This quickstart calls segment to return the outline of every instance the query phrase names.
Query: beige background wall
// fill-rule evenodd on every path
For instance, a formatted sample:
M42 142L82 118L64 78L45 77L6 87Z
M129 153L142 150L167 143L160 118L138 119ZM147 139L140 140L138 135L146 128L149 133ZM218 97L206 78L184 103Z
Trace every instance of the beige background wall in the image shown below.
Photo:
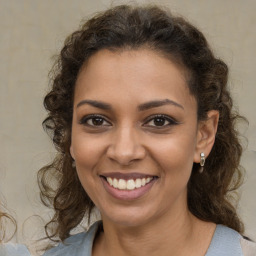
M34 218L28 220L25 225L24 234L21 233L21 226L25 219L34 214L38 214L46 218L50 212L42 206L39 200L36 178L37 170L49 161L55 152L51 143L41 127L41 123L46 114L42 106L43 96L47 89L47 75L52 63L51 56L58 52L66 36L79 26L80 20L95 12L111 6L109 0L0 0L0 182L1 200L6 199L7 205L13 215L17 218L20 229L17 239L21 242L39 232L39 222ZM256 240L256 116L256 81L255 77L256 39L256 18L255 14L256 4L255 0L192 0L176 0L162 1L154 1L169 6L173 11L183 15L202 29L218 55L227 62L231 69L230 83L236 103L241 113L248 117L250 124L248 128L242 127L248 139L248 148L242 160L247 172L246 184L242 187L241 214L245 222L247 235ZM114 1L115 5L122 1ZM146 3L150 1L137 1Z

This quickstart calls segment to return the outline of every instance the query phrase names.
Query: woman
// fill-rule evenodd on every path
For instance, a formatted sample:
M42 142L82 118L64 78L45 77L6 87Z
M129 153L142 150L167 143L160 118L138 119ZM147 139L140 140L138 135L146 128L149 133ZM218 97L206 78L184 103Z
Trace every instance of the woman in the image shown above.
M224 62L214 57L205 38L200 31L182 18L173 16L169 13L157 7L142 7L118 6L96 16L84 24L81 29L73 33L66 41L54 70L51 90L45 98L44 104L50 114L44 122L46 130L52 134L52 139L59 153L53 163L41 169L39 173L39 182L43 203L54 207L55 215L46 226L47 237L53 239L60 239L63 243L44 254L49 255L198 255L246 255L244 244L252 249L255 245L243 239L243 224L231 202L232 192L239 187L242 177L239 163L242 150L234 124L241 116L232 112L232 100L227 89L228 69ZM98 207L102 221L95 222L87 232L70 237L70 231L74 228L86 217L90 218L94 206Z

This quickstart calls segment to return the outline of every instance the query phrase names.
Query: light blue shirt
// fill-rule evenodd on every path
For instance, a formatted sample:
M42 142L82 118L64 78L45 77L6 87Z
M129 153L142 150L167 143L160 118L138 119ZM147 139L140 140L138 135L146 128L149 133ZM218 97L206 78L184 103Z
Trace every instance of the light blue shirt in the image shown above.
M241 256L245 255L243 254L240 241L242 237L239 233L234 230L229 228L222 225L217 225L213 238L205 256Z
M86 233L80 233L76 235L70 237L66 239L64 243L60 243L57 247L52 248L45 252L44 256L91 256L93 243L96 234L99 226L99 222L95 222ZM205 256L244 256L241 246L240 242L241 236L239 233L234 230L229 228L222 225L217 225L214 235L208 250Z
M1 244L0 247L0 256L30 256L30 254L28 250L25 245L19 244L7 243L5 244Z

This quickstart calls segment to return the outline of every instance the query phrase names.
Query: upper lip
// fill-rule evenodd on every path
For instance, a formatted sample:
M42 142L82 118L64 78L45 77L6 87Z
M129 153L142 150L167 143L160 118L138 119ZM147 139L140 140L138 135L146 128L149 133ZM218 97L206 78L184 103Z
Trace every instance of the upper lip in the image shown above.
M109 172L111 173L104 173L100 174L100 176L113 178L120 179L128 180L131 179L138 179L138 178L140 179L150 177L155 178L153 177L157 177L156 175L141 173L135 173L137 172L129 173L113 172Z

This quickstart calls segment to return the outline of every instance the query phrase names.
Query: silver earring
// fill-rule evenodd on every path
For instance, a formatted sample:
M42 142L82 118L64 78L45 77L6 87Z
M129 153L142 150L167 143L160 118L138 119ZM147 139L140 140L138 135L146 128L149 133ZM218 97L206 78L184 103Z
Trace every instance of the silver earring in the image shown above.
M200 166L199 173L202 173L203 172L203 168L205 164L205 156L203 152L201 153L200 154Z
M76 166L75 159L72 163L72 167L75 168L76 168Z

